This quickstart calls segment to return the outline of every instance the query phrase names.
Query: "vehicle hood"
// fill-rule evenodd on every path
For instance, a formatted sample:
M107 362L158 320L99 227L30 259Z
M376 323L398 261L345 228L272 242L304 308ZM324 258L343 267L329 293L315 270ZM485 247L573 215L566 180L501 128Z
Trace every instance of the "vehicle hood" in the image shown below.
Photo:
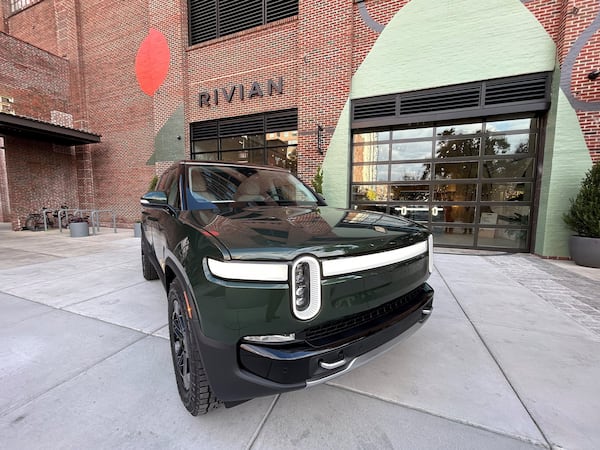
M363 210L347 210L329 207L249 206L242 208L234 208L223 210L196 210L183 212L180 218L184 223L209 235L218 241L229 253L229 258L239 260L291 260L302 254L311 254L323 258L362 254L403 247L425 240L429 233L426 228L406 219Z

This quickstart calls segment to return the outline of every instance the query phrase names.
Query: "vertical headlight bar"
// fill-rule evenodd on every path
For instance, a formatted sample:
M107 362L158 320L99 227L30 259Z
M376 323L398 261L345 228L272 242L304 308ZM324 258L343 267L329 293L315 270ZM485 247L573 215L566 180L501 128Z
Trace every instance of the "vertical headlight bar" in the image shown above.
M321 294L320 271L319 263L315 258L308 256L303 256L294 261L291 270L291 296L292 310L295 316L301 320L308 320L314 318L319 312L321 308Z

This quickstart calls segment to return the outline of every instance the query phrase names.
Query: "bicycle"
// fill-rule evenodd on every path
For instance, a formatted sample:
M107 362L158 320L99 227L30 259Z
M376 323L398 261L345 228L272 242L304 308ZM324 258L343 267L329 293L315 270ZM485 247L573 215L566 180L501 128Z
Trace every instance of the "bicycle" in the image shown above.
M59 211L68 209L66 205L61 205L60 209L54 210L44 207L42 207L40 213L30 213L26 219L24 229L33 231L37 231L51 227L58 227L59 219ZM63 215L60 216L60 223L63 228L67 228L69 223L73 218L73 214L68 214Z
M47 208L43 207L40 213L30 213L26 219L24 229L32 231L38 231L44 228L45 221L44 220L44 215L46 215L46 225L48 220L47 213Z

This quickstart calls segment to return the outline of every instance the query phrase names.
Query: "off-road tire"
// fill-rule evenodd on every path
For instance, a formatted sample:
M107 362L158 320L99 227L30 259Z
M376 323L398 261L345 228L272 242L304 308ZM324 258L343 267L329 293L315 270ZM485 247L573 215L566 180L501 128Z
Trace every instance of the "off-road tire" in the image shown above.
M219 406L220 402L213 393L208 381L194 335L194 330L190 325L186 302L181 285L177 278L170 284L168 299L169 329L170 343L173 365L179 394L182 402L192 416L202 415Z
M159 276L156 270L152 264L148 256L147 256L142 249L141 257L143 276L146 280L155 280L159 278Z

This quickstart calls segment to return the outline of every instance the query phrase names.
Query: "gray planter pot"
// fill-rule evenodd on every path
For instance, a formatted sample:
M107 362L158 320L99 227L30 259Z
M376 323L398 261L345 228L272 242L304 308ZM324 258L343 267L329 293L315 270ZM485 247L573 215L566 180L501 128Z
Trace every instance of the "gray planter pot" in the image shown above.
M73 222L69 224L70 234L71 237L85 237L89 236L89 224L85 222Z
M141 237L141 223L136 223L138 222L134 223L134 237Z
M596 268L600 268L600 238L595 238L576 236L571 236L569 240L569 248L570 254L575 263L579 265Z

